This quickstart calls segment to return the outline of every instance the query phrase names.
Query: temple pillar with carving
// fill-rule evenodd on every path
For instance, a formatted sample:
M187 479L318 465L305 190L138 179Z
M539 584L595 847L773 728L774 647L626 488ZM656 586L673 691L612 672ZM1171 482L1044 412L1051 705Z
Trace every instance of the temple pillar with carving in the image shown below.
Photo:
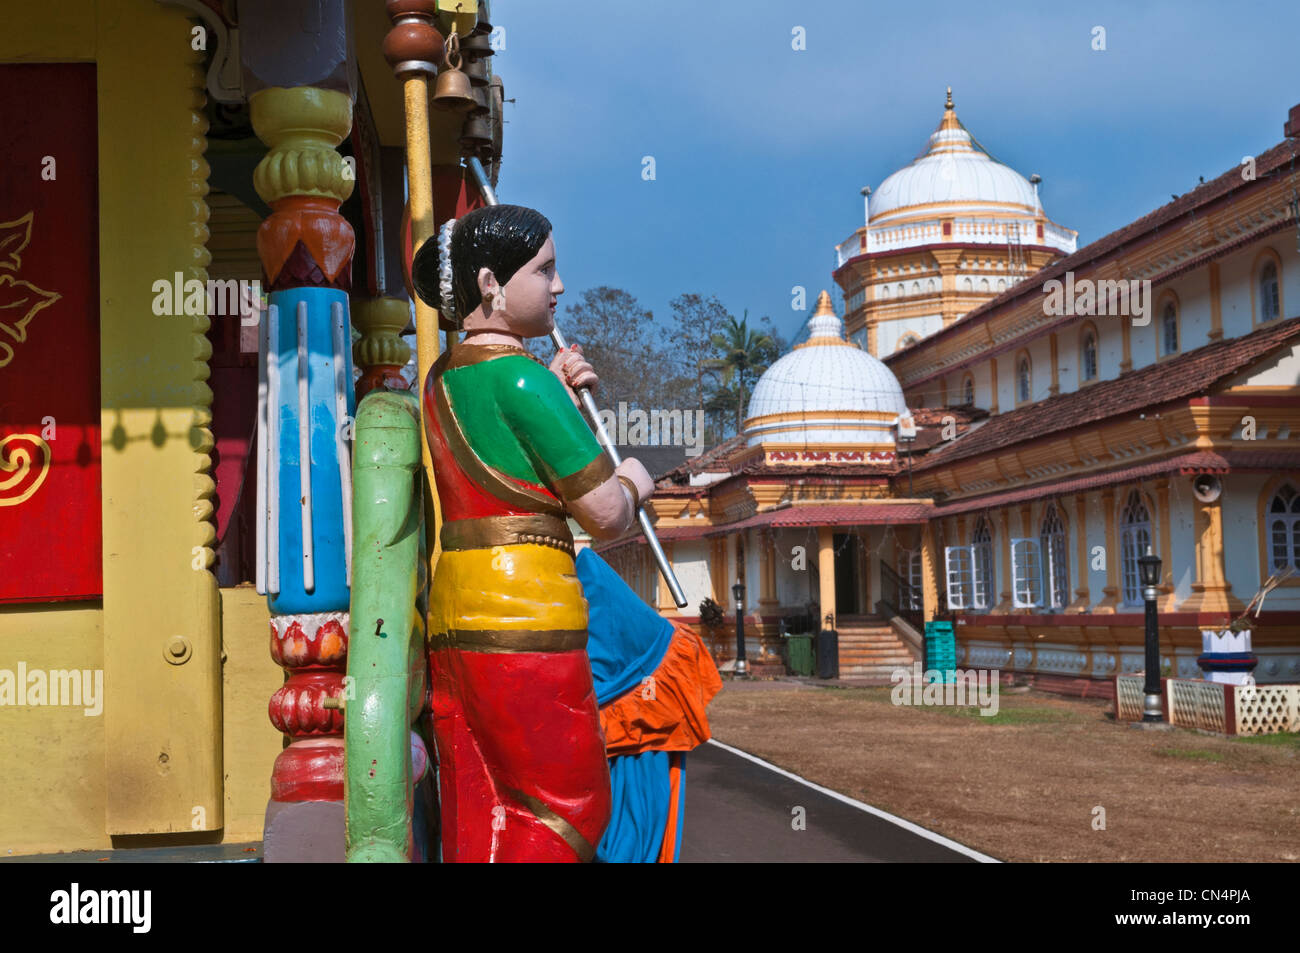
M254 172L254 187L273 211L259 229L257 244L270 299L262 330L260 458L264 480L260 490L265 526L259 537L259 590L267 594L271 615L271 656L286 671L286 681L269 702L270 719L289 741L273 765L264 841L267 862L342 859L343 770L343 712L333 700L344 695L351 581L351 422L355 416L348 295L355 235L338 208L353 190L353 180L336 148L352 127L352 101L344 92L307 86L265 88L250 98L252 127L270 149Z
M1196 580L1191 584L1192 595L1178 607L1181 612L1223 613L1224 625L1244 610L1244 603L1231 592L1231 583L1226 580L1221 498L1208 503L1197 499L1195 503L1196 565Z

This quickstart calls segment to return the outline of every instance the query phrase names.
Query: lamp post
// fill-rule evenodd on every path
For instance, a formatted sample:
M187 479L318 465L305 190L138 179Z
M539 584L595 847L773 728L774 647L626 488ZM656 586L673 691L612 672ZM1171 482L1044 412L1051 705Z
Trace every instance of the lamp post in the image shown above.
M914 419L909 415L903 415L898 418L896 441L904 446L907 452L907 463L909 483L909 498L914 496L912 480L911 453L911 447L917 438L917 431Z
M1137 560L1145 605L1145 669L1143 722L1159 722L1163 720L1161 700L1159 648L1156 600L1158 596L1157 586L1161 576L1161 561L1159 557L1153 556L1149 546L1146 554Z
M746 677L748 673L743 620L745 585L738 579L731 589L735 600L736 616L737 653L734 677Z

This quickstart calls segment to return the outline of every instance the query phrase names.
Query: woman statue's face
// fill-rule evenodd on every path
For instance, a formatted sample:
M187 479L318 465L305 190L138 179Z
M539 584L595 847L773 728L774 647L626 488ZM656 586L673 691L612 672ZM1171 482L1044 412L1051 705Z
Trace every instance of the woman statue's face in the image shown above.
M564 286L558 275L553 237L548 237L534 258L520 268L505 286L505 309L493 308L498 287L495 277L488 268L480 269L479 280L484 299L485 322L472 322L483 329L501 330L527 338L548 335L554 326L554 317L558 296L564 292ZM489 293L495 298L493 304L486 303Z

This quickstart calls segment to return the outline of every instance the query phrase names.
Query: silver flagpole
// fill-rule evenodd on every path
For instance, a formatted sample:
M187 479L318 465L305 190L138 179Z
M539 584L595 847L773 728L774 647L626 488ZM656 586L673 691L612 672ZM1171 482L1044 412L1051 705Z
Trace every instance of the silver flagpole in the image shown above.
M637 512L639 526L678 609L687 606L687 599L659 541L645 507L641 505ZM584 387L576 390L585 413L595 429L597 437L615 467L622 463L622 458L604 426L598 409L589 389ZM467 166L487 204L492 205L500 204L479 160L475 156L467 159ZM557 349L564 350L568 345L561 331L555 326L550 336Z

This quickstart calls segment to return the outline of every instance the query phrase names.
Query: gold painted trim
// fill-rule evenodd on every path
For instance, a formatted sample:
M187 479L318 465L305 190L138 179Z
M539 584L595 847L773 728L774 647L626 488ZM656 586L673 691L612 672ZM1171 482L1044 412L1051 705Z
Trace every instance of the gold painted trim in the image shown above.
M559 495L567 501L576 500L602 485L614 476L614 467L607 454L602 451L589 463L571 475L555 480L555 488Z
M571 823L554 812L543 802L534 797L510 788L502 788L503 792L523 804L537 819L560 837L575 853L581 862L588 863L594 858L595 848Z
M857 345L842 338L837 338L836 337L815 337L794 346L791 350L797 350L802 348L828 346L840 346L857 347Z
M494 629L456 629L445 633L436 633L431 638L431 648L453 648L466 651L501 653L550 653L585 650L588 638L587 629L566 630Z
M444 551L459 551L525 544L541 545L564 550L573 556L573 539L566 520L545 514L495 516L451 521L442 526L440 536Z
M892 423L898 415L880 411L857 411L851 410L833 411L795 411L767 414L746 419L745 424L764 422L780 422L784 421L801 422L807 421L855 419L879 421Z
M462 341L452 349L446 369L452 369L474 365L499 358L513 355L525 357L541 365L541 360L521 347L497 343L477 344Z
M453 355L460 354L465 348L458 347L438 358L431 372L435 377L434 397L435 411L442 434L455 459L464 471L482 487L507 504L560 517L564 511L563 506L549 496L519 485L480 459L472 449L451 409L443 375Z

